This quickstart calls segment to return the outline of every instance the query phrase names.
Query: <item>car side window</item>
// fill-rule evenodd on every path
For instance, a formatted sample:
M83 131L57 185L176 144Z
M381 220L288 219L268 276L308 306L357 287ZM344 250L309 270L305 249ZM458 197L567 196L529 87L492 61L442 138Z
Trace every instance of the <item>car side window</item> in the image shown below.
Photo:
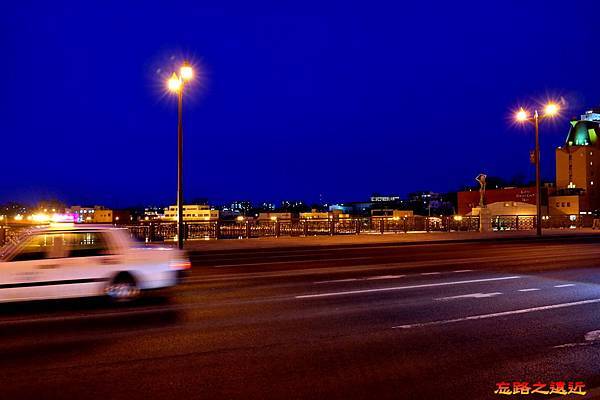
M100 232L74 232L72 233L64 234L64 243L68 253L68 257L87 257L107 255L110 254L110 249L104 235Z
M26 239L24 244L9 261L22 261L39 260L49 258L59 258L64 256L63 240L61 235L51 234L36 234Z

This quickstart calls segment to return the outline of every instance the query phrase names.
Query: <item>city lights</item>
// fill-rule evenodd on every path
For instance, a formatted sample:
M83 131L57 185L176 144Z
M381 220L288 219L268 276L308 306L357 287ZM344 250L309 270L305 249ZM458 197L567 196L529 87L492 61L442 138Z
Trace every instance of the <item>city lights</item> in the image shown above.
M554 102L549 102L543 106L543 114L539 115L538 109L533 112L533 118L531 113L522 107L515 113L515 120L520 123L525 122L534 122L534 119L538 118L549 117L554 117L558 115L560 111L560 108L558 104Z
M184 64L180 69L180 74L181 78L185 81L188 81L192 79L194 74L193 73L193 69L188 63L184 63Z
M522 122L527 120L528 118L528 114L523 108L519 108L521 109L516 113L516 119L518 122Z
M553 103L549 103L545 106L544 111L545 115L548 116L555 116L559 111L559 107L557 104Z
M176 73L173 73L171 77L168 79L167 84L169 91L174 92L179 92L182 86L182 82L180 78L178 77Z

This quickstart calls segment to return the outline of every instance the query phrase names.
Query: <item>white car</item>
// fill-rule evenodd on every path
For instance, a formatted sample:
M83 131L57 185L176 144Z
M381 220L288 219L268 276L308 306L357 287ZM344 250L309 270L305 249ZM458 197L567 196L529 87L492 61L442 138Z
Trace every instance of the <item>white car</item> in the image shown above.
M0 302L82 297L105 295L116 301L123 301L135 299L145 290L163 288L176 285L185 271L191 267L189 261L181 251L169 248L160 248L136 247L125 230L114 228L72 225L72 226L32 230L21 237L17 243L6 246L0 250Z

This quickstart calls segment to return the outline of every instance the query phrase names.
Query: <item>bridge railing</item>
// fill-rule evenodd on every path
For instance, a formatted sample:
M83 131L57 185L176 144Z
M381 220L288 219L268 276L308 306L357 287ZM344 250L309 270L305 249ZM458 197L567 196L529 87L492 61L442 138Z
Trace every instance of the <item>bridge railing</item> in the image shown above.
M434 217L410 216L398 218L380 218L310 219L277 220L273 221L248 220L185 222L184 227L185 239L233 239L265 237L335 235L382 234L390 233L452 231L458 232L479 231L479 216L452 216ZM175 222L145 222L137 225L119 225L127 229L132 238L146 242L173 241L177 236L177 226ZM593 215L580 215L566 216L543 216L541 225L546 229L570 229L594 227L600 227L600 220L594 220ZM515 216L511 215L499 215L492 218L492 228L497 231L514 230L522 231L536 229L536 215ZM17 226L0 226L0 245L15 241L29 227Z

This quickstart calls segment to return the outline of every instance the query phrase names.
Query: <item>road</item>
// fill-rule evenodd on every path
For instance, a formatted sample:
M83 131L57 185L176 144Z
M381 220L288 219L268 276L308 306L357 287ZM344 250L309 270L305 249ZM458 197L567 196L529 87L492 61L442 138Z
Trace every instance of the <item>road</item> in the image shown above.
M502 398L494 393L498 381L584 381L588 389L600 386L600 326L600 243L599 239L573 238L567 239L413 245L394 245L199 253L192 254L192 275L168 297L151 296L134 305L113 307L98 300L45 302L0 306L0 379L2 398L171 399L187 398L210 399L318 398L471 399Z

